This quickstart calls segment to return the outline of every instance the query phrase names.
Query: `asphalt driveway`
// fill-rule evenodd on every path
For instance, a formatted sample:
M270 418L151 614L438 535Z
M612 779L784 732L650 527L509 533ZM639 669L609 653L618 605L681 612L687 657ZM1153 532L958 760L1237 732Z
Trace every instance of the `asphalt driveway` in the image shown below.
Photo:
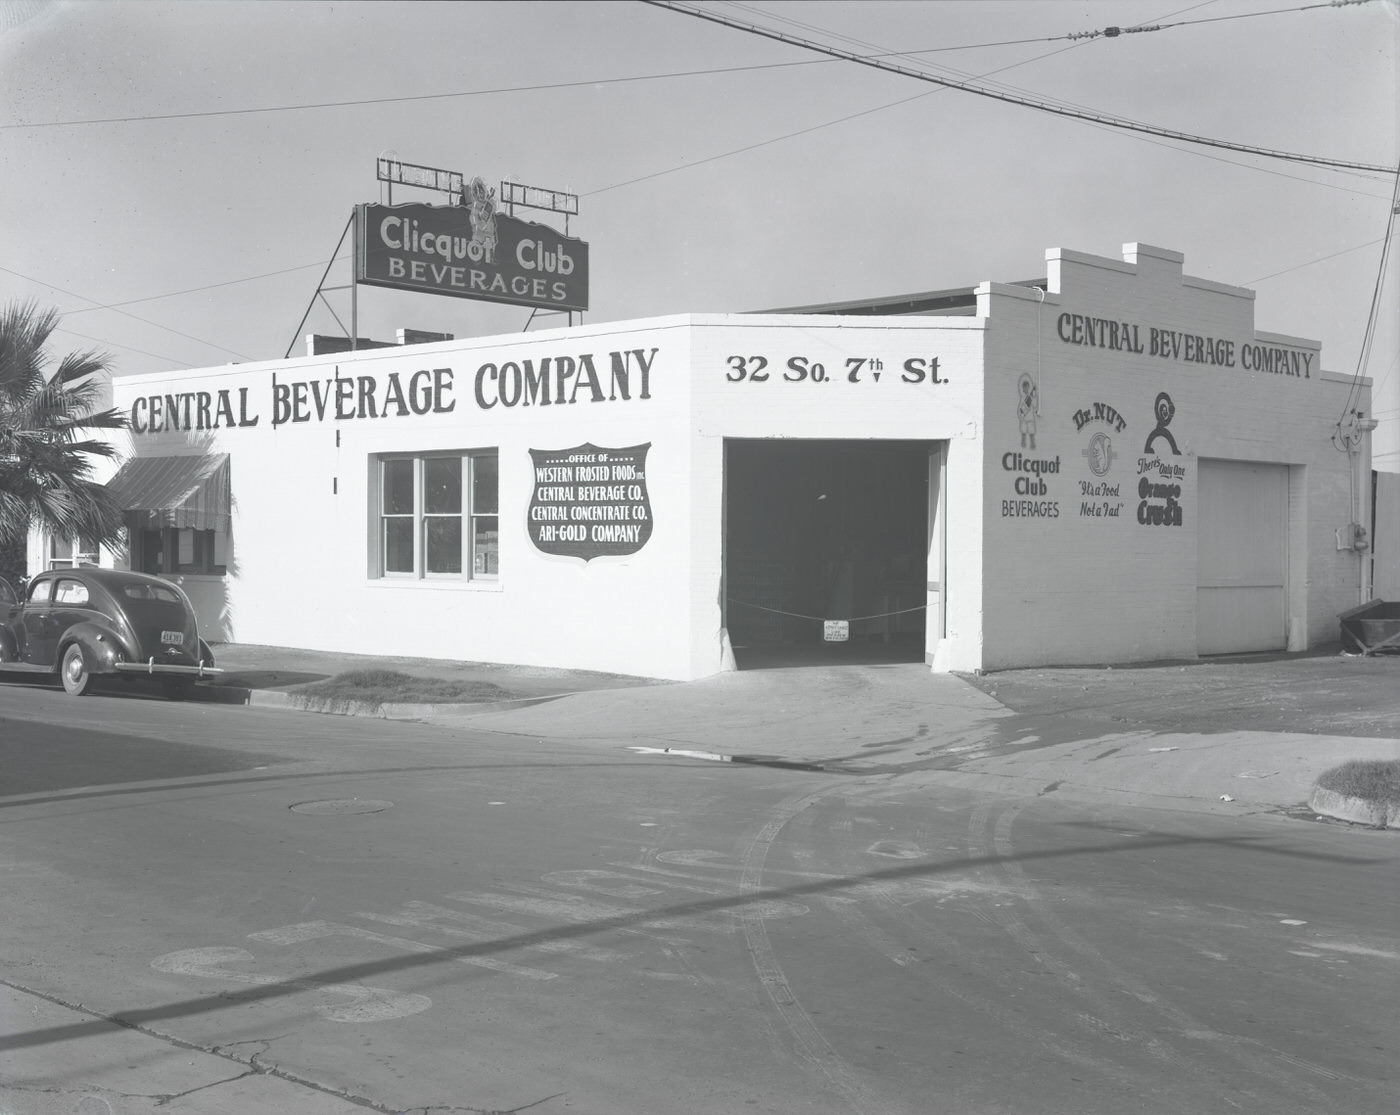
M1335 646L1302 654L1246 655L1137 666L1021 669L965 677L969 683L1017 713L1069 715L1079 720L1102 721L1120 729L1138 727L1205 733L1228 729L1390 739L1400 735L1400 654L1347 655Z

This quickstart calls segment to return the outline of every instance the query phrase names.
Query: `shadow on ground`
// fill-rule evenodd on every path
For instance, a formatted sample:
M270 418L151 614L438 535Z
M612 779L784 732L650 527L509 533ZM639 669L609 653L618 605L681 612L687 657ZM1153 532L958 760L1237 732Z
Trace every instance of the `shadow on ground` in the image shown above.
M232 671L222 674L217 680L218 686L252 689L283 689L327 680L331 675L325 673L279 670L252 670L250 671Z
M799 644L779 644L740 646L734 648L735 663L739 671L839 666L844 665L880 665L918 663L925 661L923 644L905 640L886 642L876 640Z

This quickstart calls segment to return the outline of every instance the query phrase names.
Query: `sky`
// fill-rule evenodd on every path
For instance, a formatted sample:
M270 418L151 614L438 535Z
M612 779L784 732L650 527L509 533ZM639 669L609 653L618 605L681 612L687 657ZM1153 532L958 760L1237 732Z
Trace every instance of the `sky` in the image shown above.
M1256 328L1321 341L1324 369L1376 380L1377 447L1400 444L1400 264L1392 242L1374 338L1360 361L1390 225L1395 175L1306 164L1108 128L874 69L643 2L376 3L256 0L0 0L0 303L31 299L62 312L57 347L108 352L115 375L278 358L304 351L303 334L347 332L352 298L345 288L315 296L355 204L386 199L375 169L378 156L578 194L568 232L590 243L589 324L670 314L748 311L1044 277L1049 247L1120 258L1123 243L1143 242L1184 252L1186 274L1256 289ZM1400 8L1395 0L1339 4L1293 0L967 0L705 3L701 7L743 24L1004 92L1249 147L1390 168L1400 163ZM565 324L519 307L364 287L358 297L359 334L390 341L401 327L483 336ZM343 288L351 279L347 240L324 285ZM396 186L394 200L444 201L442 196Z

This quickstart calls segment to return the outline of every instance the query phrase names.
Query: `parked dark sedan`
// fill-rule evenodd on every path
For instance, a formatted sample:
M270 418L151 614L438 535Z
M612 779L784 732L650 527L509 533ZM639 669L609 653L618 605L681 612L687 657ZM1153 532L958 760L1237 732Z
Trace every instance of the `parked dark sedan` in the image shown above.
M168 697L186 696L199 678L217 675L213 653L199 637L193 607L178 585L144 574L91 567L45 571L28 582L21 601L11 587L0 581L0 670L57 676L68 693L79 696L89 691L95 675L144 676L158 677Z

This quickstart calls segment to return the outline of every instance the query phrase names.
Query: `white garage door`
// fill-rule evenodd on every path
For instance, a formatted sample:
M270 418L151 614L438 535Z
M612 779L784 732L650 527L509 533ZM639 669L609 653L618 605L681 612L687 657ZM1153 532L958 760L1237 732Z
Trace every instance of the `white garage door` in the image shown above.
M1288 479L1287 466L1203 460L1199 462L1197 637L1200 655L1285 649L1287 645L1286 615Z

